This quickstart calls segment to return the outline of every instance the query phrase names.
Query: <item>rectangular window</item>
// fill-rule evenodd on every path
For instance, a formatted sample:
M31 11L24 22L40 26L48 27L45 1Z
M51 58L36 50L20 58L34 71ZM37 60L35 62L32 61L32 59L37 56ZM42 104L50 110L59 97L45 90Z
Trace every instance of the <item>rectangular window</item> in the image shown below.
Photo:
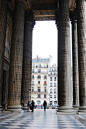
M56 71L56 68L54 68L54 71Z
M50 83L50 87L52 87L52 83Z
M52 95L50 95L50 98L52 98Z
M54 93L56 94L56 89L54 89Z
M34 92L34 87L32 87L32 92Z
M38 94L38 98L41 98L40 94Z
M52 89L50 89L50 93L52 94Z
M46 87L44 87L44 92L46 92Z
M44 98L46 98L46 94L44 94Z
M44 68L47 68L48 66L48 64L44 64Z
M34 79L34 75L32 75L32 79Z
M56 87L56 83L54 83L54 87Z
M50 81L52 81L52 77L50 77Z
M34 85L34 81L32 81L32 85Z
M38 67L41 68L41 64L38 64Z
M44 81L44 85L47 85L46 81Z
M44 75L44 79L47 79L47 77L48 76Z
M33 69L35 66L35 64L32 64Z
M50 101L50 105L52 105L52 101Z
M38 81L38 84L40 84L40 81Z
M37 79L41 79L41 77L42 76L38 75Z
M54 95L54 98L56 98L56 95Z
M56 75L56 72L54 72L54 75Z
M49 71L52 71L52 67L51 67Z
M52 75L52 72L49 74Z
M41 73L41 69L38 69L38 73Z
M34 73L34 69L32 69L32 73Z
M54 101L55 106L57 103L57 101Z
M54 77L54 81L56 81L56 77Z
M38 87L38 92L40 92L40 87Z

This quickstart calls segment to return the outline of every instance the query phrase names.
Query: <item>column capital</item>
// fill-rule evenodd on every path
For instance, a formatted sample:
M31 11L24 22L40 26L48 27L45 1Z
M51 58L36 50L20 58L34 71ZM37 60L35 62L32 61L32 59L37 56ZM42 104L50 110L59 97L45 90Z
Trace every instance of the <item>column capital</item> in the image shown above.
M33 28L35 24L34 15L33 11L31 10L26 10L25 15L25 22L29 22L27 23L31 24L32 28Z

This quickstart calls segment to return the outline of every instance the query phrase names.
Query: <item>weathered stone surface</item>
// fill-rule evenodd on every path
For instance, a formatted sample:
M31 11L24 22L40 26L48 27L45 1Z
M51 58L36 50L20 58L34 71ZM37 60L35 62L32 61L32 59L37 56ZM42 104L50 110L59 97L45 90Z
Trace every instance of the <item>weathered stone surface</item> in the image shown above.
M31 82L32 68L32 31L34 22L33 13L31 10L27 10L25 16L26 16L25 19L25 29L24 33L25 31L24 36L24 46L23 61L23 77L22 92L22 99L24 102L24 108L26 104L27 107L27 102L30 101L31 101L31 94L28 92L31 91Z
M0 111L2 106L1 105L2 90L2 88L3 82L2 84L3 80L3 72L4 58L4 53L5 43L6 29L7 13L7 2L8 1L5 0L1 1L1 5L0 16Z
M78 48L77 35L77 21L73 20L72 23L72 50L73 54L72 52L73 56L72 59L73 57L73 105L79 106L79 80L78 67Z
M71 57L70 40L70 31L69 14L69 1L67 0L60 0L59 5L59 14L58 31L58 103L59 107L58 108L58 112L64 110L64 112L67 110L71 110L72 108L72 94L71 77Z
M10 67L10 74L8 94L8 108L11 108L13 111L14 107L15 109L22 108L20 107L21 101L21 87L22 71L22 62L23 52L23 48L24 32L24 21L25 9L25 5L23 1L16 1L15 5L15 9L13 28L12 43L11 48L11 52Z
M77 3L77 22L78 38L78 56L79 60L78 58L79 62L79 92L80 106L81 110L84 109L86 110L86 1L84 0L78 0Z
M72 15L71 19L72 23L72 57L73 71L73 106L75 107L79 107L79 80L78 65L78 48L77 33L77 16L76 11L75 9L72 13L71 11Z

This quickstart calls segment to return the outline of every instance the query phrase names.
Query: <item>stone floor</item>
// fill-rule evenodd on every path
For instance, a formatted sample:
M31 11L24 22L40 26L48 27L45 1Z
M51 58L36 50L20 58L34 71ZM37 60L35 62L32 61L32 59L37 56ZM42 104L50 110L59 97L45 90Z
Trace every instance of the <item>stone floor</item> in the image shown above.
M0 129L86 129L86 115L57 115L55 110L53 109L47 109L44 113L44 110L40 109L36 109L38 110L34 110L34 112L28 112L24 111L26 112L16 113L11 113L5 112L0 114Z

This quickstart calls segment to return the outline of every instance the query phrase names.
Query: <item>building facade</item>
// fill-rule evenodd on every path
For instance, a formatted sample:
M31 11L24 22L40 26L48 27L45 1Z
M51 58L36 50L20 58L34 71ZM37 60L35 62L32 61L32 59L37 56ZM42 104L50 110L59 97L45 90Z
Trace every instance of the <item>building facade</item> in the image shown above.
M43 105L44 100L46 100L47 104L49 104L49 100L48 85L48 70L51 65L52 59L52 58L50 55L49 58L40 58L38 57L34 59L32 59L32 78L31 93L31 100L34 100L35 104L35 105L39 104Z
M58 93L57 92L58 86L58 82L57 71L57 67L55 63L54 65L53 65L49 68L48 77L48 85L49 99L50 105L57 105L57 99Z

